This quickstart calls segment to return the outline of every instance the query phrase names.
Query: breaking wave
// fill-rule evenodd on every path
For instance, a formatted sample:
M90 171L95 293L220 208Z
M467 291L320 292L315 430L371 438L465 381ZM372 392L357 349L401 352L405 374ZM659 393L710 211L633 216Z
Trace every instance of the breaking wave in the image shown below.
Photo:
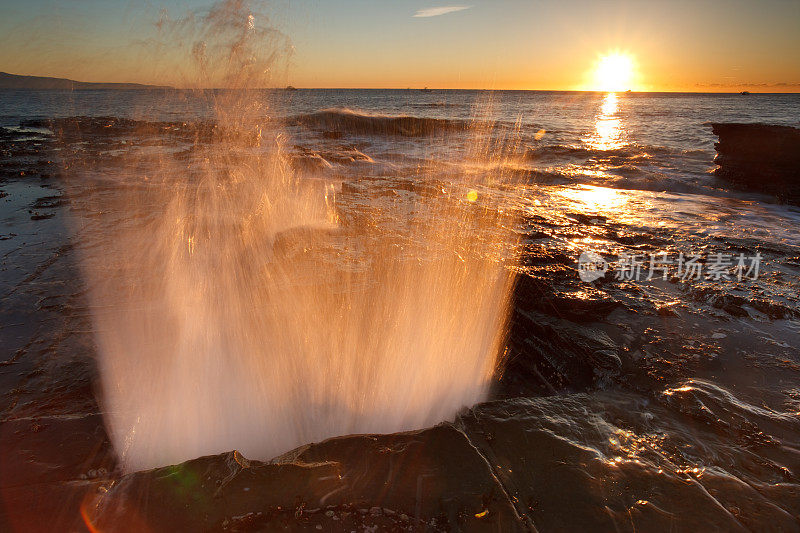
M525 153L525 159L532 161L563 158L586 159L599 159L626 158L645 159L657 156L673 156L710 158L709 153L703 150L680 150L662 146L649 146L634 144L630 144L623 147L611 149L593 148L587 146L554 144L552 145L545 145L529 148Z
M366 135L377 135L415 137L431 136L456 131L466 131L469 127L469 122L460 120L407 116L396 116L370 113L343 108L333 108L319 111L314 113L298 115L289 120L290 123L336 132L343 133Z

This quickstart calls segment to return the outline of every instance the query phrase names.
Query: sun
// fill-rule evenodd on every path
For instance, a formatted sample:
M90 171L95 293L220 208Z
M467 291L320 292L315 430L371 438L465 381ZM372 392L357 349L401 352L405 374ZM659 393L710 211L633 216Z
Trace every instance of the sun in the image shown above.
M593 84L592 89L607 92L617 92L630 90L634 81L635 67L635 63L633 57L627 53L619 52L612 52L599 58L595 66Z

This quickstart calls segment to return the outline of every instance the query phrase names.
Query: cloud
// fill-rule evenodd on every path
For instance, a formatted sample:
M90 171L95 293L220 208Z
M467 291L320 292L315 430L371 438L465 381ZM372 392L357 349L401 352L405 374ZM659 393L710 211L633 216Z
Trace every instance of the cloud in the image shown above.
M457 6L448 6L434 7L422 9L419 10L412 16L415 17L421 18L426 17L433 17L455 12L465 10L470 8L473 6L467 6L459 5Z

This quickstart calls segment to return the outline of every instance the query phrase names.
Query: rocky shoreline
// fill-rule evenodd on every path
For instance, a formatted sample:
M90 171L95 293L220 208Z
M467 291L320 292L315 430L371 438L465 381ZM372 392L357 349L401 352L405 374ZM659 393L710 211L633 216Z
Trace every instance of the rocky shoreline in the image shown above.
M786 532L800 530L800 458L793 444L800 439L799 407L800 347L798 341L800 247L749 238L711 237L628 223L611 215L592 212L526 211L520 215L522 259L514 292L506 358L494 381L491 400L466 410L453 421L417 431L387 435L343 436L307 445L264 463L232 451L163 468L121 476L96 403L93 328L77 259L83 247L100 246L109 236L91 230L92 207L80 194L96 194L88 175L114 172L115 154L129 147L136 129L130 124L109 128L87 122L74 140L56 148L46 133L0 129L0 203L4 224L0 238L0 314L2 318L0 364L0 526L11 524L29 531L78 530L84 527L122 531L194 529L241 531L280 530L489 530L493 531L583 529L600 531L758 529L766 523ZM687 249L763 255L766 275L754 282L689 282L676 275L642 284L610 275L587 284L579 278L575 242L589 242L612 266L620 254L678 253ZM424 190L410 178L378 178L344 182L341 195L346 206L369 194ZM162 127L158 132L175 145L174 157L188 157L180 143L197 137L194 129ZM75 152L93 164L79 170L64 164Z

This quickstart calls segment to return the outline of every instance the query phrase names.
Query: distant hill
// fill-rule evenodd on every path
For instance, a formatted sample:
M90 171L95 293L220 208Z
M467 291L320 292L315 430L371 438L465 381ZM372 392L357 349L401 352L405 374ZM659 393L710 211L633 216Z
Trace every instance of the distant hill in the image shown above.
M52 90L56 89L77 90L105 89L118 90L157 89L167 89L172 88L167 86L159 86L129 83L96 83L82 82L61 78L44 77L34 76L23 76L0 72L0 89L25 89Z

